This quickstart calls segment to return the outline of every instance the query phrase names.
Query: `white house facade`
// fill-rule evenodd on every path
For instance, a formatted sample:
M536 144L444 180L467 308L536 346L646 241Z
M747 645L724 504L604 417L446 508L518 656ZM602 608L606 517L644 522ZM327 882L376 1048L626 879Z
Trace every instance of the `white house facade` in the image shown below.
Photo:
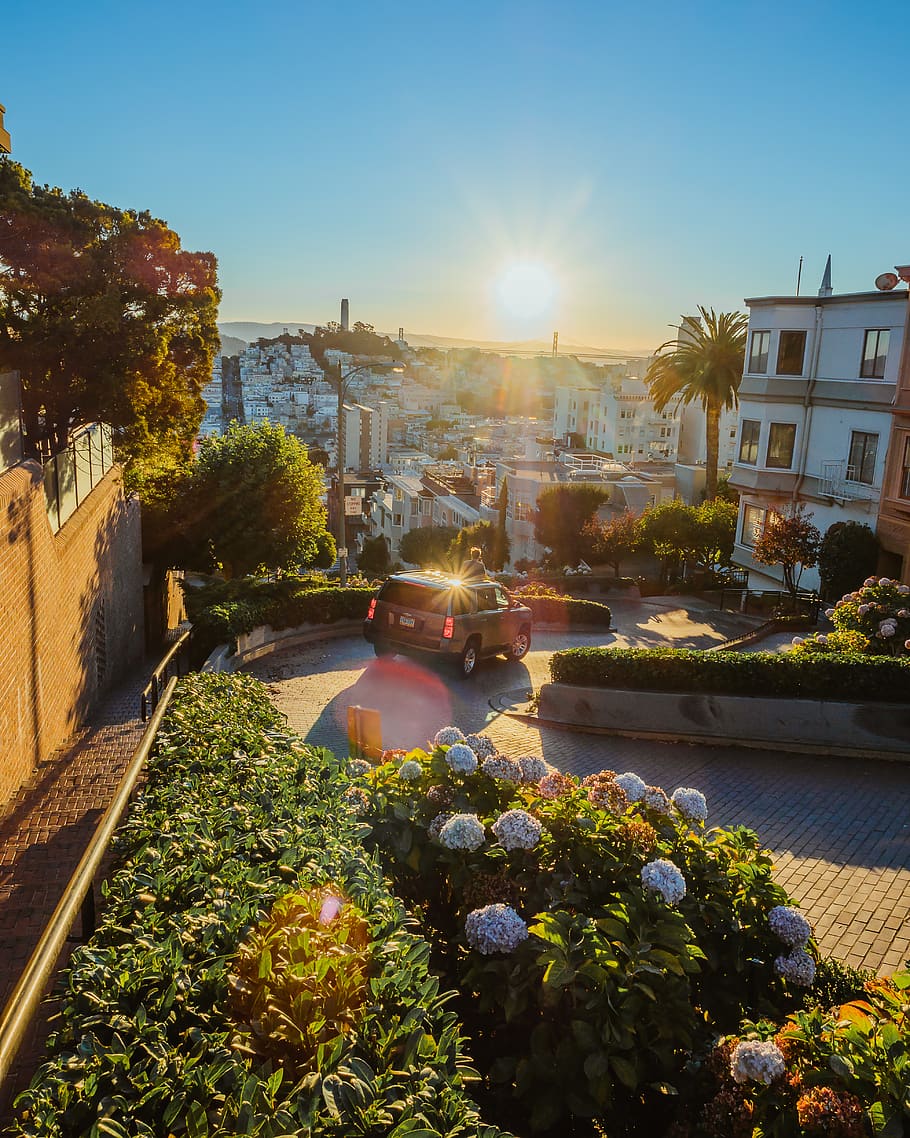
M739 425L731 483L741 494L734 561L749 570L752 587L779 587L781 570L757 563L752 553L770 511L786 512L802 504L822 534L837 521L856 521L875 530L905 323L907 293L876 292L834 295L824 287L819 297L766 297L746 300L750 315L743 381L740 388ZM800 584L806 588L818 588L818 569L807 569Z

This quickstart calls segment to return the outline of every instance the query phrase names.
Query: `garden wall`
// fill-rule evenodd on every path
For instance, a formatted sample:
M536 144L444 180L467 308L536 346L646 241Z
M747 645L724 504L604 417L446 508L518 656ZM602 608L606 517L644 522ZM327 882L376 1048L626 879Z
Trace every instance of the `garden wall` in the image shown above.
M856 703L815 700L627 690L548 683L541 687L539 715L542 720L639 737L651 737L738 744L767 749L794 749L834 755L854 755L910 759L910 704Z
M55 535L48 521L41 466L26 461L0 473L0 756L0 803L6 802L33 770L82 723L100 694L125 673L142 652L142 576L139 504L124 497L119 467L111 468Z

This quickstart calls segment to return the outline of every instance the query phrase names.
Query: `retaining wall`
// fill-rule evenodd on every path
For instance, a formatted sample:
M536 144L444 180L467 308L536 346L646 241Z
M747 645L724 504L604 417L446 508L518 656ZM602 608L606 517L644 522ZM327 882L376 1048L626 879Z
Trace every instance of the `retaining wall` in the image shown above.
M539 710L540 720L638 737L735 744L777 750L802 750L816 753L910 759L910 704L866 703L597 688L549 682L541 687Z

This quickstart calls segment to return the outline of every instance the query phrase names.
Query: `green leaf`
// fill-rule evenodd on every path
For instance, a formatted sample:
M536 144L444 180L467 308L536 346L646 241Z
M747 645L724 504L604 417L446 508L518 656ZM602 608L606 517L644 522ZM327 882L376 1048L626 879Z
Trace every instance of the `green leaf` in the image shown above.
M638 1075L635 1066L627 1059L618 1055L610 1056L610 1065L621 1083L630 1089L635 1089L638 1084Z
M838 1054L832 1054L829 1058L828 1065L833 1072L842 1078L851 1078L854 1074L854 1066L851 1060Z

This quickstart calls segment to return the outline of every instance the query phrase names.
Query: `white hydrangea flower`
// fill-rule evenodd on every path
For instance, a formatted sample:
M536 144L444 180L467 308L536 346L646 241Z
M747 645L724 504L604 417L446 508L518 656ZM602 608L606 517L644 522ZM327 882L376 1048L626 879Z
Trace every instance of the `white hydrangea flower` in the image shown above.
M398 772L398 777L406 781L413 781L419 779L423 772L421 764L415 760L408 760L403 763Z
M897 631L897 627L896 622L892 619L887 619L880 622L879 626L879 630L877 634L880 638L887 639L894 637Z
M368 761L361 759L351 759L348 764L348 769L350 776L355 777L366 773L371 769L371 765Z
M474 910L467 915L465 926L466 938L470 946L485 956L498 952L507 953L511 952L528 937L527 925L510 905L498 903Z
M866 615L869 611L873 609L873 605L869 603L864 603L859 605L857 611L859 615Z
M670 800L662 788L654 786L647 786L641 800L645 806L660 812L670 814Z
M878 583L878 578L874 576L870 576L863 583L866 588L873 586Z
M482 771L491 778L518 784L522 779L522 771L518 762L504 755L497 754L482 760Z
M816 970L815 962L811 955L798 947L787 954L778 956L774 962L775 973L794 985L805 987L811 987L814 982Z
M446 753L445 758L448 765L455 773L470 774L477 770L478 762L476 754L470 747L463 743L456 743L451 745Z
M443 824L439 832L439 841L448 848L474 851L480 848L485 839L485 833L483 825L475 814L460 813L452 816Z
M826 634L816 634L815 639L816 643L821 646L826 647L828 643L828 638Z
M526 783L535 783L555 769L543 759L539 757L530 755L517 758L522 774L522 781Z
M447 726L440 729L434 738L433 743L434 747L446 746L450 746L456 743L464 742L465 738L464 734L455 726Z
M482 734L470 734L465 737L464 742L473 749L479 760L480 759L491 757L497 753L496 746L489 736Z
M903 608L897 611L897 617L901 619L907 619L910 615L910 610Z
M681 872L675 864L665 859L656 859L644 866L641 871L641 880L644 888L659 893L666 904L674 905L683 899L686 893L686 885L685 880Z
M884 586L889 586L893 583L891 579L885 577L881 577L879 581L879 585Z
M825 610L825 616L830 619L835 613L835 608L830 608L830 607Z
M767 1086L784 1073L786 1067L783 1054L773 1042L745 1040L738 1043L732 1054L730 1068L734 1081L739 1084L749 1081L759 1082Z
M642 799L647 789L647 784L638 775L633 772L625 772L616 776L614 781L624 792L629 803L638 801Z
M804 644L804 638L800 636L794 636L791 640L792 645L797 646Z
M897 587L898 594L903 596L910 595L910 586L903 584L899 584Z
M539 842L542 831L541 822L522 809L512 809L502 814L492 826L492 830L502 846L505 850L524 849L532 849Z
M671 800L676 809L687 821L704 824L707 817L707 805L705 796L698 789L681 787L676 789L673 793Z
M768 922L772 932L782 941L790 947L802 947L807 943L812 934L811 926L803 914L793 906L776 906L768 912Z

